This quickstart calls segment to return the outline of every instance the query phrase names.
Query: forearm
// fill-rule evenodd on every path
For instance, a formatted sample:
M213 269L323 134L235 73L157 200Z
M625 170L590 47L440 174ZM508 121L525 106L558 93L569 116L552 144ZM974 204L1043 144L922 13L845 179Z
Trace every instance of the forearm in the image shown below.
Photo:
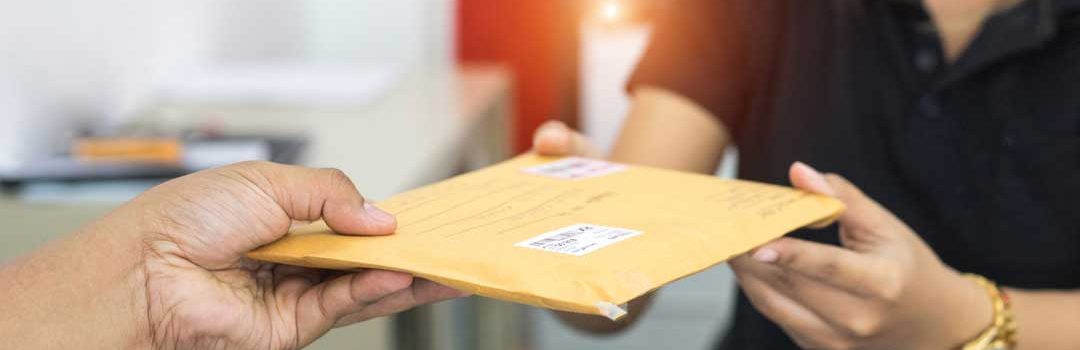
M633 105L609 158L619 162L708 174L715 172L724 150L730 139L727 128L713 115L687 98L666 90L644 86L637 88L633 96Z
M1006 288L1006 292L1010 298L1017 327L1017 344L1019 350L1034 350L1075 349L1080 342L1080 334L1077 330L1080 326L1080 291L1073 290L1039 291Z
M145 296L138 293L141 274L138 268L139 245L130 233L111 228L109 222L125 222L120 213L113 213L105 219L89 225L76 233L53 242L30 254L0 266L0 315L0 348L54 349L65 348L93 348L112 349L145 348L140 342L145 338L145 312Z

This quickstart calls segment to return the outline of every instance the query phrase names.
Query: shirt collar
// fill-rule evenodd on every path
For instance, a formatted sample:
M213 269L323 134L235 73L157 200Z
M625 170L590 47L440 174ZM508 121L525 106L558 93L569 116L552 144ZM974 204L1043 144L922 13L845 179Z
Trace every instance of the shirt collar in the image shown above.
M1004 58L1038 48L1055 37L1059 29L1059 22L1065 14L1080 10L1080 0L1026 0L1012 8L988 18L977 36L970 44L963 54L937 86L944 87L959 79L970 75Z
M1034 3L1039 12L1038 21L1043 22L1042 25L1048 27L1055 27L1060 16L1080 11L1080 0L1022 0L1017 6L1024 6L1028 3ZM924 0L887 0L887 2L903 4L913 6L924 7Z

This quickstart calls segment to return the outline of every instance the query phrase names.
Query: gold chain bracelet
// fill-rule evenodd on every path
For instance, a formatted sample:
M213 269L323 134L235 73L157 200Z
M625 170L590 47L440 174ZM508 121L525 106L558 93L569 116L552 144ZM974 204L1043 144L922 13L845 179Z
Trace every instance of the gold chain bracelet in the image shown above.
M993 306L993 323L974 339L962 346L960 350L1010 350L1016 348L1016 325L1012 313L1011 305L1007 295L993 282L980 275L968 274L963 275L985 289L991 298Z

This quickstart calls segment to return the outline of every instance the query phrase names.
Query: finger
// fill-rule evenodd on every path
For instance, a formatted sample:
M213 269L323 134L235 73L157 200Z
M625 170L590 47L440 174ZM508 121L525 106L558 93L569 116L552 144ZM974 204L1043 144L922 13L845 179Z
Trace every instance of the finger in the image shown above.
M875 201L864 194L860 189L840 175L832 174L822 174L810 166L800 162L795 162L791 167L789 171L790 180L795 187L806 191L835 197L845 204L846 209L838 219L841 224L857 231L878 234L894 233L899 230L877 230L888 225L902 224L888 211Z
M899 233L903 230L882 230L878 228L897 226L907 227L900 220L874 200L865 195L861 190L842 176L830 173L824 175L825 179L836 192L836 197L848 205L848 209L839 219L842 224L853 229L867 230L876 233Z
M789 170L789 177L794 187L808 192L830 196L836 196L835 192L829 183L825 179L825 177L813 168L806 164L801 162L794 162Z
M393 216L367 203L346 174L336 169L315 169L262 162L241 164L249 167L239 170L254 174L250 177L262 179L260 186L268 192L280 208L293 220L307 221L323 219L331 229L341 234L373 235L390 234L396 229L396 221Z
M544 123L534 134L533 143L534 148L538 154L548 156L576 156L597 157L601 156L599 150L582 134L573 130L560 121L551 120Z
M777 293L804 308L814 315L830 329L830 333L840 337L829 337L830 341L847 339L846 335L863 336L875 332L880 319L875 316L881 314L874 303L867 303L865 299L844 289L830 285L771 264L760 263L751 258L743 261L736 271L741 280L753 280L763 283Z
M735 273L738 282L747 298L758 311L777 324L803 348L819 348L835 339L840 339L840 335L825 321L812 311L778 290L758 276L749 272L754 263L746 254L732 259L729 263Z
M334 327L346 326L354 323L401 312L417 306L466 296L470 295L428 280L420 279L415 279L411 287L394 293L355 313L347 315L338 320Z
M882 292L897 289L890 273L890 268L878 259L843 248L799 239L785 237L764 245L753 252L752 258L756 261L773 265L783 269L844 290L860 296L869 297L879 297Z
M313 286L321 282L326 274L326 270L308 268L290 265L275 265L273 271L274 286L279 302L287 300L295 300L306 291Z
M552 156L557 156L572 155L573 150L571 131L565 124L559 121L549 120L540 126L534 134L533 142L533 146L537 153L541 155Z
M299 338L302 344L307 344L331 328L338 320L347 315L358 312L379 300L402 290L408 289L413 281L411 274L379 270L365 270L343 275L315 286L303 294L298 301L296 313Z

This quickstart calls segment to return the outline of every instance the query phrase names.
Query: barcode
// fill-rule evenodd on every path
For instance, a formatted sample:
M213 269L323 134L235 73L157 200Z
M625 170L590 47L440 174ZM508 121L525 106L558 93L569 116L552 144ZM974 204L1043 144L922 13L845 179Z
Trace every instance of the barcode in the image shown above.
M578 231L568 231L559 233L554 236L542 239L538 241L530 243L529 245L537 247L543 247L549 244L576 236L582 233Z
M514 245L517 246L573 255L581 256L609 245L640 234L640 231L586 224L578 224L545 233Z

